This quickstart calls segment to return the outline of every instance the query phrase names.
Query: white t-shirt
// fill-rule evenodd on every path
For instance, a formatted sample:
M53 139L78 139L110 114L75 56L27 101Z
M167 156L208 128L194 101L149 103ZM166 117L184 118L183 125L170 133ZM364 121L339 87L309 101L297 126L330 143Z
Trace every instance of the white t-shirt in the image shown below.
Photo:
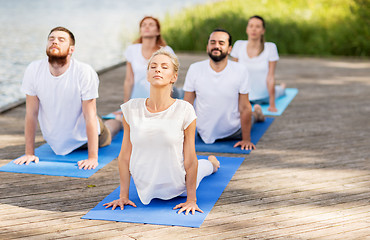
M196 118L195 112L193 106L185 101L176 99L176 101L166 110L156 113L149 112L146 107L146 99L140 98L138 99L132 99L121 106L122 111L125 118L130 127L130 138L132 145L132 149L129 168L137 189L140 199L143 204L149 204L153 198L158 198L166 200L180 195L186 191L185 178L185 170L183 160L183 153L184 131Z
M50 73L48 59L46 58L31 63L26 69L23 80L21 90L26 94L32 96L37 96L39 100L39 111L38 118L40 127L44 138L56 154L64 156L87 142L86 125L82 110L82 100L88 100L97 98L99 81L97 73L88 65L72 59L69 67L66 72L59 76L55 77ZM98 126L98 134L101 130Z
M239 94L249 94L250 88L247 69L242 65L232 61L228 61L226 68L222 71L217 73L210 67L210 60L205 60L200 62L195 63L190 66L186 76L183 90L190 92L195 92L196 96L195 109L197 116L197 130L202 139L206 143L212 143L217 139L223 138L229 136L241 128L239 108Z
M147 70L148 60L143 57L142 52L142 44L134 44L129 46L128 46L124 53L126 59L131 65L133 70L134 76L134 84L133 89L131 94L131 98L144 98L149 97L150 89L150 85L147 79ZM175 54L171 47L165 45L164 50L165 50L173 54Z
M246 66L248 69L251 85L251 91L249 97L250 101L254 100L263 99L269 97L267 86L267 78L269 67L269 62L278 61L279 57L276 45L271 42L265 42L264 46L264 50L261 54L256 57L250 58L247 53L247 47L248 41L244 40L239 40L235 42L230 55L235 58L238 58L240 63Z

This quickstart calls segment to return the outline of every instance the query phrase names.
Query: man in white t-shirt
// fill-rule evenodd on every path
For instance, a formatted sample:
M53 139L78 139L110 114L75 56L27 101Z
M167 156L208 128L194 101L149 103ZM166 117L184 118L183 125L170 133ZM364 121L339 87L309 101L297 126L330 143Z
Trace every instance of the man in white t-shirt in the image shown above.
M255 107L255 112L252 114L252 108L248 96L250 89L250 84L248 78L248 72L246 68L240 64L228 60L228 55L232 49L231 42L231 35L226 31L222 29L215 29L211 34L208 41L207 50L210 59L192 64L188 70L183 88L185 92L184 99L192 104L194 103L197 116L197 130L200 136L205 143L212 143L218 139L236 139L240 140L233 146L248 150L254 149L255 145L251 141L250 136L250 132L252 124L252 115L256 121L264 121L264 117L261 110L260 106Z
M52 29L48 36L46 51L48 58L32 62L26 69L23 80L21 89L26 95L25 140L26 138L25 155L15 160L16 164L28 164L33 161L37 163L39 160L34 151L35 139L35 134L38 120L44 138L56 154L61 155L65 155L80 147L88 147L88 159L79 161L78 165L80 169L94 169L98 164L98 147L109 145L113 136L118 132L121 127L121 123L117 120L107 121L105 125L101 119L97 117L96 108L96 99L98 96L98 89L99 81L97 73L88 65L71 58L75 48L75 39L72 33L67 29L63 27L57 27Z

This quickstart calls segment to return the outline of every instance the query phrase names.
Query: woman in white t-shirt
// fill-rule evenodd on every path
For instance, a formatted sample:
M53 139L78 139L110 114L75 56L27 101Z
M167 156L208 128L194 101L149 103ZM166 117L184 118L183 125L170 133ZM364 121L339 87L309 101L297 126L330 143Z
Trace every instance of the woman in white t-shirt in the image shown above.
M263 18L259 16L252 16L248 21L246 32L248 36L248 40L240 40L236 41L230 54L234 58L248 68L249 76L251 83L251 90L249 97L251 103L260 104L269 104L268 110L272 112L277 112L275 104L275 99L285 95L285 84L275 86L275 70L277 62L279 59L277 48L275 44L271 42L265 42L264 38L265 28L265 22Z
M160 33L160 25L159 20L153 17L147 16L142 19L140 23L140 37L136 40L135 40L133 45L128 46L124 54L127 61L126 68L126 75L124 83L124 102L126 102L132 98L144 98L149 96L150 85L146 78L146 68L148 63L148 59L151 57L154 52L158 50L162 47L168 51L174 53L171 47L167 46L166 42L162 37Z
M124 205L136 206L129 198L130 175L133 179L140 199L143 204L149 204L152 199L157 198L165 200L180 196L187 196L186 202L177 205L173 209L181 209L177 212L193 213L196 211L203 212L196 204L196 189L200 181L205 177L217 171L220 165L215 156L209 156L208 160L204 159L197 160L195 149L195 140L196 117L195 112L191 104L183 100L171 98L172 85L177 81L179 63L177 57L161 48L150 57L147 74L147 78L150 84L150 94L149 98L132 99L121 105L123 116L124 135L120 154L118 158L120 178L120 198L109 203L105 203L106 208L112 207L113 211L117 206L124 210Z

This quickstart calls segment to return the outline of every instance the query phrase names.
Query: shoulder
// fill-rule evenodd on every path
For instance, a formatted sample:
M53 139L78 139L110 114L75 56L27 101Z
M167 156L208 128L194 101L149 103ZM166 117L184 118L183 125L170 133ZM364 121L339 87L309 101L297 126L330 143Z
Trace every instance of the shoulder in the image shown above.
M142 44L140 43L135 43L137 44L132 44L127 47L127 50L137 49L141 49Z
M174 52L172 48L169 46L167 45L163 47L163 49L173 54L174 54Z
M191 64L187 72L187 76L189 74L196 74L206 71L207 67L209 64L209 60L206 60L202 61L196 62L192 64Z
M44 66L47 66L48 62L47 58L43 58L45 59L41 59L33 61L28 65L28 68L36 68Z
M242 64L242 63L229 60L228 62L228 66L230 70L229 73L234 74L236 74L238 76L244 77L244 75L248 75L248 70L245 64Z
M71 59L71 63L73 66L75 68L82 71L91 71L95 72L95 71L92 67L92 66L86 63L82 62L79 61L75 59Z
M125 51L125 54L130 54L134 53L138 51L141 51L142 44L140 43L136 43L138 44L133 44L128 46Z
M232 69L235 70L239 71L242 70L246 69L245 65L240 63L241 62L237 62L230 60L228 60L228 64L227 66Z
M234 44L233 48L234 47L238 47L244 45L248 44L247 43L247 40L237 40Z
M179 106L186 109L189 108L193 108L193 105L186 101L181 99L176 99L176 102L177 100Z
M271 42L265 42L265 48L268 49L273 49L271 50L276 49L277 49L277 47L275 43Z
M146 99L144 98L134 98L132 99L131 99L125 103L121 105L121 108L137 108L143 105Z

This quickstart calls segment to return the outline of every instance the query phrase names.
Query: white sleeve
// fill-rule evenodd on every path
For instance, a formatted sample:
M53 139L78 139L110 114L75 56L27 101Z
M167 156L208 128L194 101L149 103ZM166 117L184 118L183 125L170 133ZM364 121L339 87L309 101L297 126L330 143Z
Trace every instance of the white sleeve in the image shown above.
M175 51L174 53L173 49L169 46L168 45L164 47L165 50L175 55L176 57Z
M278 61L279 59L279 57L277 47L275 43L270 42L269 44L268 42L268 61Z
M195 92L195 86L196 72L194 68L194 64L191 64L189 68L186 75L184 84L183 89L184 91L191 92Z
M120 106L121 109L126 122L129 124L127 125L130 125L130 121L129 116L131 115L127 112L129 112L130 105L132 101L132 99L129 100L129 101L125 103Z
M32 63L30 64L29 64L25 71L21 87L21 91L26 94L32 96L36 96L37 94L36 89L34 85L36 79L35 78L35 67L33 63Z
M192 107L194 106L189 103L185 101L184 100L185 107L184 111L185 113L184 117L183 130L185 130L197 117L194 108Z
M241 79L239 93L242 94L246 94L250 93L251 89L249 76L249 72L248 72L247 68L242 67L244 68L244 70L242 75L243 77L239 79Z
M124 53L124 57L126 58L126 61L131 63L132 61L133 63L134 55L134 45L131 45L127 47Z
M234 45L230 54L231 57L235 58L239 58L241 56L239 56L241 44L242 42L239 40L237 40L234 44Z
M84 65L81 69L80 79L81 87L81 96L82 100L87 100L94 99L99 97L98 93L99 81L98 75L92 67L88 65Z

